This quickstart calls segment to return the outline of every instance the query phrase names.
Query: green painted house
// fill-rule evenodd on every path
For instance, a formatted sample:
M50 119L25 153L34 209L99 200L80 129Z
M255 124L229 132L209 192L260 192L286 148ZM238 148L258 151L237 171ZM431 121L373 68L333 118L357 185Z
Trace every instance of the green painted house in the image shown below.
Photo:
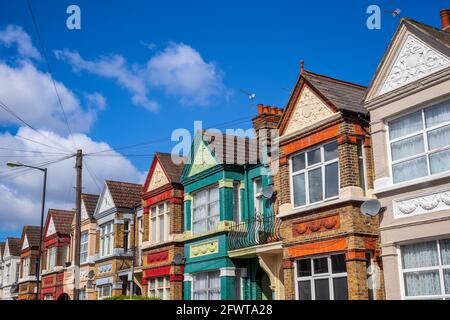
M185 241L184 300L244 300L271 299L273 295L269 276L261 265L256 248L262 244L275 240L277 226L270 200L264 199L262 192L272 181L268 168L260 163L258 155L257 139L245 138L229 135L203 132L196 135L191 148L190 163L185 164L181 179L184 189L184 235ZM234 252L235 259L229 255Z

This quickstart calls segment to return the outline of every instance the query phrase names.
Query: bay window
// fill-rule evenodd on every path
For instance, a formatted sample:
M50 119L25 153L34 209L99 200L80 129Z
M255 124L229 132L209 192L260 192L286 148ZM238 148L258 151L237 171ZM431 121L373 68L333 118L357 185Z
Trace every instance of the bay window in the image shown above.
M114 225L113 221L111 221L100 226L100 255L101 257L106 256L112 254L113 250L114 236Z
M25 278L29 276L30 270L30 257L28 256L23 258L23 265L22 274L22 278Z
M290 158L291 185L292 191L292 201L294 207L300 207L309 204L321 202L338 196L339 192L339 169L337 140L312 149L308 151L297 154Z
M400 247L401 257L401 269L404 292L405 299L450 299L450 238L445 240L433 241L402 246Z
M211 272L205 272L194 274L193 279L193 290L192 292L193 296L193 300L220 300L221 293L220 292L220 271L215 271Z
M302 259L296 261L295 269L296 273L296 295L298 300L348 300L347 272L346 267L345 254L337 254L335 255Z
M161 300L170 300L170 279L167 275L166 277L162 277L154 278L148 280L148 296L152 298L158 298Z
M87 262L88 252L88 231L81 233L80 244L80 263L84 263Z
M388 122L389 132L389 141L391 154L392 166L393 182L398 183L443 172L450 170L450 100L445 101L409 114Z
M193 234L199 234L207 232L216 230L220 219L220 210L219 189L216 187L207 189L197 192L193 195L193 205L192 226Z
M106 284L108 285L104 285L98 286L98 299L102 299L107 298L112 296L112 285L110 284Z
M152 243L158 243L166 241L169 239L170 223L170 202L165 202L154 206L150 208L150 233L151 237L150 238Z

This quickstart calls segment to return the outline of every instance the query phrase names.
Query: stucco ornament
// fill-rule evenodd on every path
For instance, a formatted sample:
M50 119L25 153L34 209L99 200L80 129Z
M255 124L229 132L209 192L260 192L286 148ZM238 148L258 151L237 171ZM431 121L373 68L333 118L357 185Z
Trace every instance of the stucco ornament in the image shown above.
M408 35L406 41L388 75L380 93L383 94L420 79L430 74L441 70L450 65L450 59L434 49L430 47L412 35Z
M217 253L219 248L218 246L218 242L219 241L215 240L213 241L191 246L190 251L190 256L191 258L196 257Z
M413 215L433 212L442 210L446 210L450 209L450 194L449 190L444 192L438 193L428 195L406 200L393 201L394 217L399 218Z
M210 168L215 166L217 163L216 159L214 157L209 149L205 144L203 141L201 141L196 151L194 159L190 169L189 176L192 176L201 172L205 171Z
M157 162L150 181L149 186L147 191L154 190L165 185L169 183L169 181L167 177L159 163L160 162Z
M305 86L294 108L294 111L291 116L284 134L289 134L295 132L320 121L334 114L318 96L311 91L311 89Z

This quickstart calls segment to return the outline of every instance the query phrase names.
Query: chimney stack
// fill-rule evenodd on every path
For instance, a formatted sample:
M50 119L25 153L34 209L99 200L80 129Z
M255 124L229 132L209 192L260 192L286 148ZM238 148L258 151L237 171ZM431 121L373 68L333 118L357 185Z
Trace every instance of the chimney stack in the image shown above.
M272 143L271 143L274 132L274 130L277 130L279 123L283 114L284 109L271 106L265 106L262 104L258 104L258 115L252 119L253 127L258 140L258 146L265 145L267 146L269 155L270 153ZM260 130L267 130L265 135L262 131L260 137Z
M442 25L442 30L450 32L450 9L442 9L440 12L441 19Z

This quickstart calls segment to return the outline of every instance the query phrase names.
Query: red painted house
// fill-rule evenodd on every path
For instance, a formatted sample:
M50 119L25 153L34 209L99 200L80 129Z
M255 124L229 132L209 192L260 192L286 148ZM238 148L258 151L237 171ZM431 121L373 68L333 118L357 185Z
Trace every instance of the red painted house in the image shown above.
M165 153L156 153L151 165L143 190L143 241L142 245L143 295L168 300L181 300L183 283L183 265L181 257L183 256L183 188L179 181L185 159Z
M62 210L49 209L44 227L43 245L42 268L41 299L48 300L67 300L69 296L68 292L64 292L64 275L66 263L70 261L70 239L71 225L75 212Z

